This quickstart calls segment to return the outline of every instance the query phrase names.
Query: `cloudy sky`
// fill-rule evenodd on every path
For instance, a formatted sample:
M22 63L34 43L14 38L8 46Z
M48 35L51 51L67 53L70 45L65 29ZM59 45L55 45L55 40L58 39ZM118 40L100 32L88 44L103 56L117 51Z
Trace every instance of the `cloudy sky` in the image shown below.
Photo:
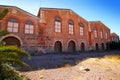
M16 6L22 9L35 15L37 15L38 11L40 7L57 8L61 8L70 9L72 10L85 19L89 21L100 21L102 22L111 29L111 32L115 32L116 33L120 36L120 0L0 0L0 5L3 5Z

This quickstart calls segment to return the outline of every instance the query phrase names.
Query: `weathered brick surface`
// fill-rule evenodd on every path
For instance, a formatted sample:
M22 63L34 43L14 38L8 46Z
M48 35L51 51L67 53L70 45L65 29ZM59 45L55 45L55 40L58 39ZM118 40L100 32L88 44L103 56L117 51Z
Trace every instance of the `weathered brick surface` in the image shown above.
M39 24L39 19L38 17L31 14L27 12L16 7L6 6L0 6L0 12L1 12L5 9L9 9L9 12L8 13L3 20L0 20L0 30L4 30L7 29L8 19L11 18L16 18L18 20L19 24L19 28L17 33L14 33L12 32L6 36L0 39L2 40L7 37L12 36L18 39L19 39L20 43L21 43L21 47L23 47L28 46L26 47L33 46L38 46L40 44L39 40L40 40L42 35L40 33L41 28ZM34 25L34 34L25 34L24 30L26 29L24 28L25 26L26 21L32 21Z
M92 43L91 47L95 50L95 45L97 42L100 50L101 48L101 44L103 43L105 46L106 48L106 43L109 42L110 42L110 29L101 22L99 21L92 21L90 22L91 32L91 42L92 40L91 45ZM95 38L94 29L95 26L97 30L97 38ZM103 31L103 38L101 38L100 30L102 29ZM107 39L106 36L106 32L107 34Z
M75 43L74 48L75 46L75 51L80 51L82 50L81 45L83 42L85 49L85 51L91 50L95 50L96 48L96 43L97 43L100 50L102 49L102 48L101 44L103 43L106 49L106 43L111 41L110 33L110 29L100 21L90 21L90 22L81 17L73 11L68 9L64 9L48 8L41 8L39 11L37 16L35 16L19 8L12 6L0 6L0 14L5 8L9 9L9 12L6 17L2 20L0 20L0 30L2 30L7 29L7 25L9 17L10 18L15 18L18 20L19 24L19 31L16 33L10 33L10 34L6 36L1 38L1 40L2 40L7 37L12 36L16 38L20 41L21 47L28 51L33 52L55 52L55 43L58 41L62 44L57 47L61 47L62 52L66 52L70 51L68 49L69 42L72 41ZM34 24L34 34L25 34L24 31L24 27L27 20L28 22L28 20L33 22ZM55 32L55 18L58 17L61 19L61 32ZM68 24L69 20L73 21L73 28L74 32L73 35L69 34L69 28ZM84 26L84 34L82 37L80 34L79 23L82 23ZM97 38L94 37L94 29L95 25L97 29ZM100 37L100 32L101 28L103 31L103 38ZM107 39L106 36L106 32L107 34Z
M112 33L110 34L111 38L111 42L112 41L118 42L119 41L119 37L116 33Z
M46 41L46 45L47 45L51 46L51 50L55 51L54 50L54 45L56 41L60 41L62 44L62 50L64 51L68 51L68 45L69 41L73 40L75 42L76 46L76 51L80 51L80 44L83 42L85 45L85 49L87 50L89 45L87 44L89 44L88 41L89 41L88 38L89 40L88 31L88 21L86 21L86 20L82 18L74 12L70 10L62 9L43 9L43 7L40 11L41 14L43 14L39 17L41 17L41 23L44 23L46 28L45 34L47 35L45 36L49 38L49 41ZM61 31L60 33L56 32L55 31L55 18L58 17L62 20L61 21L62 26ZM69 31L68 25L68 21L71 20L72 20L74 24L74 33L73 35L69 34L68 29ZM80 36L79 24L80 22L83 23L84 27L84 36Z
M81 50L80 45L83 42L85 45L85 50L95 50L96 48L96 43L98 43L99 50L103 49L102 48L101 44L103 43L105 48L106 48L106 43L110 41L110 29L105 25L103 23L99 21L93 21L89 22L84 19L71 10L67 9L56 9L52 8L54 9L48 8L41 8L39 13L38 15L41 19L41 23L44 23L46 28L46 33L45 31L46 36L50 38L51 41L47 42L46 41L47 45L51 46L53 51L54 51L54 45L56 41L60 41L62 43L62 47L63 51L68 51L68 44L70 40L73 40L75 42L76 46L76 51L80 51ZM62 32L58 33L55 32L55 26L54 22L56 17L59 17L61 19L62 23ZM74 24L74 34L72 35L71 36L68 32L69 29L68 28L68 21L71 20L72 20ZM84 36L80 36L79 26L78 25L80 22L84 24ZM97 36L99 37L95 38L94 35L94 26L96 26L97 30ZM103 38L100 37L100 29L104 30L103 31ZM106 32L107 34L107 39L106 36Z

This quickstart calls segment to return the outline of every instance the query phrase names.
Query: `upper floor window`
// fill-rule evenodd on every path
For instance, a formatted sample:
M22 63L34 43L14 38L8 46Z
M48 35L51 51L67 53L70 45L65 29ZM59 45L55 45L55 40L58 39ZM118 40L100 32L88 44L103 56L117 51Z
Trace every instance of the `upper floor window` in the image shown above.
M74 33L73 26L73 22L71 21L69 21L69 34L73 34Z
M100 34L101 40L103 37L103 31L104 30L100 29Z
M83 37L84 33L84 26L81 22L79 25L80 32L80 36L81 34Z
M94 27L94 35L96 39L97 37L97 29L98 28Z
M106 39L108 38L108 34L107 31L105 35Z
M8 20L7 29L9 32L18 32L18 20L14 18L11 18Z
M25 33L28 34L33 34L34 32L34 25L32 21L27 21L25 24Z
M57 17L55 20L55 32L61 32L61 22L60 18Z

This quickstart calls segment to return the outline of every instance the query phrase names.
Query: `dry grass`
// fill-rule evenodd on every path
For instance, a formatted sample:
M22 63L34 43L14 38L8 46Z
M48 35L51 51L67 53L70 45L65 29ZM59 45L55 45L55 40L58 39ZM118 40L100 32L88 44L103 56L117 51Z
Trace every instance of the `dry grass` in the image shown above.
M120 55L106 55L108 56L104 56L104 60L105 59L115 64L120 64Z
M101 68L107 71L111 70L116 67L116 65L120 64L120 55L107 55L102 58L89 58L83 61L82 63L86 64L93 65L97 68Z

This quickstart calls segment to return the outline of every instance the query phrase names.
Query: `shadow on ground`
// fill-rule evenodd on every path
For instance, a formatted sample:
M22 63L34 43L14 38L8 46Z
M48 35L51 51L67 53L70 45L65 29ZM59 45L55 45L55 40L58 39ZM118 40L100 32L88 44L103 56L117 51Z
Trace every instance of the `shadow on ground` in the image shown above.
M109 55L116 54L120 55L120 51L107 51L105 52L85 52L77 53L73 53L67 54L69 53L63 54L45 54L38 56L32 56L32 58L33 59L29 60L25 58L24 59L25 62L31 66L32 70L48 69L50 69L64 67L65 65L69 65L73 66L77 64L79 62L88 58L100 58L106 55ZM22 70L25 71L30 71L30 69L26 68L28 69Z

